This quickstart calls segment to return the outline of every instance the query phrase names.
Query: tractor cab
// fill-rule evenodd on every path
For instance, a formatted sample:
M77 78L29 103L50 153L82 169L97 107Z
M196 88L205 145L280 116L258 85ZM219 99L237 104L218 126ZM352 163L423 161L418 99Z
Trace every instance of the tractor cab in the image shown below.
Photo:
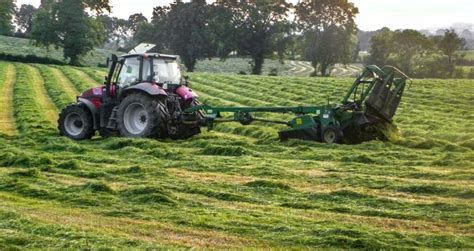
M156 85L165 90L173 91L174 90L181 85L186 84L181 74L177 56L154 53L144 53L142 54L129 54L119 57L113 55L110 70L105 82L106 89L111 97L119 96L127 89L142 83L146 83Z

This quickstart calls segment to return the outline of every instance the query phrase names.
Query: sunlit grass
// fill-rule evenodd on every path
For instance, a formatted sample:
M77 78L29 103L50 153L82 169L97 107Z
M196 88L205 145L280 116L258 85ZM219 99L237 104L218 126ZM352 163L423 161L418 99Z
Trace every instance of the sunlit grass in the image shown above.
M20 135L0 138L0 247L15 248L93 248L158 248L167 247L240 248L244 247L319 248L323 247L380 249L417 248L473 248L474 176L474 118L471 111L474 106L473 82L468 80L415 80L413 86L407 91L395 120L401 134L400 140L389 142L374 141L356 145L333 145L293 140L281 143L277 138L278 126L257 123L246 127L236 123L218 125L215 131L207 132L185 141L117 138L104 139L96 137L88 141L77 142L59 136L54 124L49 122L38 97L30 88L42 81L30 71L38 68L46 93L58 111L70 101L70 91L65 90L70 83L78 92L99 84L100 72L92 68L58 67L66 79L58 77L50 66L15 64L16 80L13 87L13 112ZM325 104L328 98L333 102L339 102L353 80L344 78L303 78L248 76L196 73L191 75L192 88L201 94L201 100L212 105L274 105ZM277 119L281 115L263 114ZM0 70L6 67L1 62Z

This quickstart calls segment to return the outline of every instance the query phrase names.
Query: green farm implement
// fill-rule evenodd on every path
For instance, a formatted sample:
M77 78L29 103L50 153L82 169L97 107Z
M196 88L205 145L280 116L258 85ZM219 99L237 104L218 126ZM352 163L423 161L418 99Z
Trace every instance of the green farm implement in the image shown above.
M213 129L217 123L228 122L239 122L243 125L248 125L256 121L275 123L286 125L290 128L279 132L280 139L284 140L292 138L330 143L338 143L343 142L354 143L384 137L377 132L377 128L390 125L402 98L409 77L395 67L387 66L380 68L376 66L367 66L361 75L357 78L339 105L330 104L310 106L280 107L214 107L206 104L193 106L183 111L189 113L203 112L203 124L207 126L209 130ZM253 115L258 112L271 113L291 113L297 116L289 121L280 121L258 118ZM223 113L233 113L230 117L224 118Z

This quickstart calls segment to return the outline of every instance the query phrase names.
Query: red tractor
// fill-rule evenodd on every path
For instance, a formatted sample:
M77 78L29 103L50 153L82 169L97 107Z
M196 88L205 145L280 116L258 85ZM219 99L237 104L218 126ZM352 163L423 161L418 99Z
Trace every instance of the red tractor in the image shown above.
M177 56L154 53L141 53L139 54L130 54L119 57L113 55L109 72L105 79L104 86L96 87L85 91L77 98L77 102L64 108L60 114L58 122L58 127L60 134L76 140L90 139L97 131L104 137L119 135L129 137L144 137L184 139L200 133L200 127L203 120L202 112L184 113L182 111L191 107L198 105L197 95L188 86L188 82L181 74Z

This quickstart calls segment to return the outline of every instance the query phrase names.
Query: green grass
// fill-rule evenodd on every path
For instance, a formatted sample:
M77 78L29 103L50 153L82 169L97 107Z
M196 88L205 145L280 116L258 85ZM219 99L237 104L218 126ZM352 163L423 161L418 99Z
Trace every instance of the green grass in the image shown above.
M470 50L466 51L459 52L461 53L465 53L465 55L464 59L474 61L474 50Z
M234 57L223 60L225 61L215 58L208 60L197 61L195 72L221 73L232 74L238 74L242 72L249 74L251 71L250 58L232 58ZM283 64L279 59L266 59L262 71L262 75L269 75L275 69L278 76L286 76L309 77L314 71L314 69L309 61L290 60L284 60ZM336 64L330 71L331 76L344 77L354 77L358 75L363 66L356 64L347 64L349 65Z
M221 248L350 248L379 249L438 248L474 248L473 218L474 208L474 115L474 93L472 80L416 80L404 97L395 122L401 132L401 138L395 142L372 141L359 145L329 145L293 140L281 143L277 139L278 125L254 124L246 127L233 123L220 125L214 130L185 141L117 138L103 139L96 137L89 141L77 142L57 135L56 126L48 121L36 103L37 99L28 87L35 81L28 73L30 69L26 64L13 64L17 74L13 95L14 116L19 136L0 136L0 247L37 249L164 248L174 247ZM201 101L214 105L297 105L326 103L328 96L332 102L338 102L354 80L350 78L325 78L244 76L193 72L191 76L192 87L201 95ZM60 110L68 101L64 88L52 72L54 66L30 65L39 69L50 99ZM102 73L93 68L57 67L78 91L96 84ZM8 65L0 63L0 73ZM273 119L281 116L269 115Z
M39 57L43 57L55 59L59 60L64 61L62 49L56 49L53 47L47 49L43 47L37 47L33 45L31 40L29 39L10 37L4 36L0 36L0 53L3 53L15 55L34 55ZM84 57L81 62L84 65L96 67L99 63L101 64L105 64L107 57L110 57L112 53L120 54L120 52L96 48L91 52Z

